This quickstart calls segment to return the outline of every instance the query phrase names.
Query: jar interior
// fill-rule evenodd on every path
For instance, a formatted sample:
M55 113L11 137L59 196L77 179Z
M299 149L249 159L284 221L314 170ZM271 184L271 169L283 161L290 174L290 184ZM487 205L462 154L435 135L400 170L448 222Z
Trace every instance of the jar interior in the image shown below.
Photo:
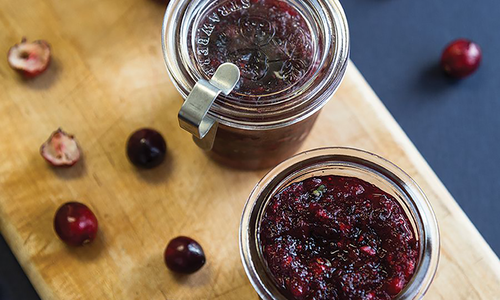
M303 2L288 0L228 0L224 1L213 1L201 9L197 16L193 21L190 41L191 45L190 56L197 71L207 79L211 77L219 65L226 62L231 62L238 66L242 77L230 96L225 101L237 104L247 104L253 106L264 106L272 103L276 104L287 99L280 96L292 93L310 82L314 73L318 68L317 60L320 54L318 47L320 30L314 20L313 13Z

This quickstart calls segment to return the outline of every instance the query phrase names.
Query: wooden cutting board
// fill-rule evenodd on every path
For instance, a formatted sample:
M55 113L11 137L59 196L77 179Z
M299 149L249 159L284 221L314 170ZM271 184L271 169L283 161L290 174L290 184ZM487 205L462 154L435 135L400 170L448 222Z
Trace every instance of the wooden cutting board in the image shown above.
M179 128L176 116L182 101L169 79L161 56L160 31L165 4L149 0L15 0L0 0L0 53L4 53L23 36L33 39L44 38L52 44L54 60L47 73L34 80L25 81L9 68L5 59L0 61L0 154L0 225L1 231L41 297L50 299L258 299L241 266L238 246L238 227L243 206L252 188L266 171L250 172L227 169L212 162L192 142L190 136ZM437 276L425 299L500 299L500 264L498 259L354 66L351 64L341 88L324 109L303 149L325 146L353 146L377 153L399 165L418 182L431 201L438 216L442 239L441 258ZM57 239L52 228L53 215L58 206L70 199L86 203L95 211L100 223L100 232L94 244L78 249L68 248ZM125 155L125 140L134 130L146 126L156 128L166 137L169 151L167 162L154 170L140 171L131 166ZM162 253L168 241L178 235L191 236L199 241L207 253L207 265L192 276L176 276L167 270L163 262ZM70 169L53 169L38 154L41 143L59 126L76 136L83 150L84 159Z

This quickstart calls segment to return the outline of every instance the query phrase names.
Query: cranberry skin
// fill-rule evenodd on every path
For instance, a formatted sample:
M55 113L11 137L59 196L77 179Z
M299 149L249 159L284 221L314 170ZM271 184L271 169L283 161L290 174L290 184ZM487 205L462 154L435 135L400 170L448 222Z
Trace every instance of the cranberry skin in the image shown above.
M156 167L163 162L166 152L166 142L160 133L152 129L145 128L135 131L129 138L127 142L127 154L131 163L138 167L147 168L147 169Z
M171 240L166 247L164 254L164 259L168 268L173 271L179 273L190 274L196 272L204 265L206 260L204 252L199 243L188 237L180 236Z
M81 246L91 242L95 239L98 229L98 222L96 217L92 211L84 204L76 202L69 202L62 205L57 211L54 218L54 228L59 238L67 244L71 246Z
M389 281L387 287L387 291L392 295L397 295L403 289L404 285L404 281L403 281L399 278L396 277Z
M458 39L449 44L443 52L441 59L441 65L444 71L449 75L456 78L463 78L468 76L475 72L478 68L482 59L482 52L479 46L475 43L466 39Z

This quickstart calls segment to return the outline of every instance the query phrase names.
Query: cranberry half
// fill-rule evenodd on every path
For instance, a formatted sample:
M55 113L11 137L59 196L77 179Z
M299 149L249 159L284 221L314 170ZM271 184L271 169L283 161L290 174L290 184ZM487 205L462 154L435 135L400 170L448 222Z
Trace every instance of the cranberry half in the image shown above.
M129 138L127 142L127 154L131 163L138 167L147 168L154 168L163 162L166 152L166 142L160 133L152 129L145 128L135 131Z
M482 60L482 52L478 44L466 39L458 39L449 44L443 52L441 59L441 65L444 71L449 75L456 78L463 78L469 76L477 70Z
M50 46L45 40L37 40L29 43L24 37L21 42L11 47L8 53L8 62L11 68L19 72L28 78L35 77L39 75L45 71L49 65L51 60L51 51Z
M80 148L73 135L65 132L60 128L58 130L54 131L45 143L41 146L40 151L43 158L52 165L58 167L70 167L77 163L81 156Z
M57 211L54 218L54 228L60 239L70 246L80 246L91 242L95 239L98 229L98 222L96 217L92 211L84 204L76 202L69 202L62 205Z
M168 268L173 271L179 273L190 274L196 272L204 265L206 260L204 252L199 243L188 237L180 236L171 240L166 247L164 254L164 259Z

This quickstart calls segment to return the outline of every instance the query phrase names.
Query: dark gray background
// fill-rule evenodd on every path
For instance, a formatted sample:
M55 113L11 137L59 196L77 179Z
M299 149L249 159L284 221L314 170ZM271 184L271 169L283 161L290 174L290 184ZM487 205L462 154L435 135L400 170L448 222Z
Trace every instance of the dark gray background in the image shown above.
M352 59L384 103L479 230L498 255L500 251L500 196L500 116L500 17L500 0L471 1L467 0L342 0L350 24L352 49ZM447 79L437 67L441 52L447 43L459 37L469 38L477 42L483 49L483 63L478 72L469 78L459 82ZM0 300L20 299L39 299L5 243L0 237Z

